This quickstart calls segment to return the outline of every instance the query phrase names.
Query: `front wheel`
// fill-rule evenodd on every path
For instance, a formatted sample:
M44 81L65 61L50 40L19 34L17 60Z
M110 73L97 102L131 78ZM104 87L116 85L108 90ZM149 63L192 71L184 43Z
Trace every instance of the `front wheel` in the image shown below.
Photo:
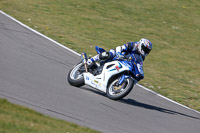
M83 86L85 84L84 81L83 72L85 72L85 69L83 64L81 63L78 64L74 66L76 67L74 67L69 71L68 76L68 80L69 84L77 87Z
M123 83L121 84L123 85L117 85L118 83L118 79L113 80L109 85L106 92L108 97L109 98L113 100L117 100L121 99L127 95L129 94L129 93L132 89L134 85L134 80L132 78L128 78L126 79L125 79Z

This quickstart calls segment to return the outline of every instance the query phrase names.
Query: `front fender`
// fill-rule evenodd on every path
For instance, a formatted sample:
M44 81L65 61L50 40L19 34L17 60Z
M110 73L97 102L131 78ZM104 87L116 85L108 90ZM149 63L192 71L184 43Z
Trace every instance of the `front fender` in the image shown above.
M123 84L124 79L129 78L130 78L130 77L134 79L132 76L132 74L131 76L129 71L125 71L120 73L119 73L115 75L114 75L111 77L110 78L108 81L106 86L108 87L111 82L120 77L123 75L125 76L123 80L122 78L123 81L121 81Z

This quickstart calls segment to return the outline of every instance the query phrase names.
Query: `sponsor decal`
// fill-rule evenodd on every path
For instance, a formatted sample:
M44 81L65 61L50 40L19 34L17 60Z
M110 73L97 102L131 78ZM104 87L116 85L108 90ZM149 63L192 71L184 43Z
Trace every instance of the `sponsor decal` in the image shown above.
M129 68L129 69L132 68L128 63L122 62L122 64ZM122 68L122 67L121 66L121 68Z
M89 78L90 77L86 76L86 80L89 80Z
M108 71L113 71L117 69L115 68Z
M138 70L140 74L144 74L143 70L143 66L141 64L137 64Z
M115 68L108 71L111 71L118 70L118 72L121 67L122 69L122 65L118 62L119 65L117 66L115 66ZM122 63L123 63L123 62L122 61Z
M91 81L92 86L93 85L97 85L95 83Z
M122 68L122 66L118 61L119 65L119 66L117 67Z

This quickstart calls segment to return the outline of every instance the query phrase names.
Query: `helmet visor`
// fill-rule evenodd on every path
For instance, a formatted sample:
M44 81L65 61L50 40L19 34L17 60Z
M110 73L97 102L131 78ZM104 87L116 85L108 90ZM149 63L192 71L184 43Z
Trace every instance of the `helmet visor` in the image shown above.
M148 49L148 48L144 46L144 44L141 46L142 50L146 53L144 54L149 54L151 50L152 49Z

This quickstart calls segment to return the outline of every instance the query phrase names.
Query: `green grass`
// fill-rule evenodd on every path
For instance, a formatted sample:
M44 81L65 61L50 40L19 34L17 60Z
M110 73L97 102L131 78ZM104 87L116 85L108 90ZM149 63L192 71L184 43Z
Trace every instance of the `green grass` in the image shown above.
M98 132L85 127L81 127L72 123L66 122L62 120L59 120L45 116L41 114L27 108L25 108L21 106L12 104L6 100L2 99L0 99L0 133L98 133Z
M82 52L86 52L90 55L96 55L94 48L95 44L108 50L116 47L130 41L137 41L142 37L150 39L153 44L153 49L149 56L146 59L144 65L145 79L139 83L165 96L196 110L200 111L200 49L200 0L165 0L167 1L153 0L144 1L138 0L67 0L0 0L0 9L38 31L71 48L80 53Z

